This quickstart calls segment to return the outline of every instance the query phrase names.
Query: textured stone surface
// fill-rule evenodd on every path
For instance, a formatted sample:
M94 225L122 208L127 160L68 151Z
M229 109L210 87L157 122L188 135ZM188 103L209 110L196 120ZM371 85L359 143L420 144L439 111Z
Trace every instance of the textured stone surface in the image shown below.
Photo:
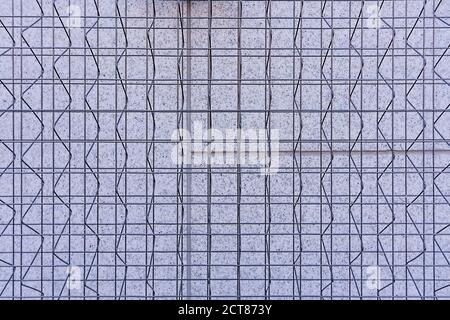
M81 0L0 1L0 298L96 298L208 298L332 298L420 298L449 297L450 219L448 172L450 149L449 20L450 1L394 1L379 2L375 1L270 1L270 10L266 12L267 1L242 1L241 31L238 23L239 1L212 1L212 20L208 19L209 1ZM197 121L207 128L209 107L213 127L223 130L237 128L239 106L243 129L265 129L269 109L271 129L280 129L280 171L266 178L257 167L241 167L239 189L237 166L214 166L209 173L206 166L177 165L171 158L173 132L178 128L192 129ZM238 37L241 45L242 79L239 75ZM371 281L378 271L378 290ZM209 48L209 21L212 28Z

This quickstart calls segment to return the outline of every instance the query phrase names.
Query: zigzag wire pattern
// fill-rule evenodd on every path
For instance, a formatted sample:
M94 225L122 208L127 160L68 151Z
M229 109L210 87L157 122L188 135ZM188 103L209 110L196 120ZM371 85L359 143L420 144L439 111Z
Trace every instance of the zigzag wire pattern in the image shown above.
M325 54L321 60L321 101L323 102L320 107L324 107L325 111L321 117L320 123L321 137L320 149L321 151L321 171L320 184L321 202L320 215L321 233L320 237L321 257L321 277L320 294L321 298L327 295L328 290L332 296L334 278L333 267L333 235L334 212L332 203L333 189L333 177L332 170L334 157L333 148L333 140L332 111L334 99L333 78L333 47L335 32L333 25L333 3L326 0L321 3L321 22L325 29L321 31L321 41L323 41L325 35L330 34L329 40L325 45ZM323 158L323 145L330 153L328 161L322 166ZM331 11L331 19L326 17L327 9ZM324 81L326 90L322 89L322 81ZM330 71L326 70L330 67ZM329 31L327 34L325 30Z
M8 241L7 235L9 231L13 235L13 227L17 213L15 208L14 203L10 204L7 199L2 199L0 196L0 207L3 213L4 209L11 214L5 217L6 223L0 227L0 245L5 246ZM0 113L0 126L6 127L8 124L6 117L9 111L14 109L16 102L16 98L14 92L14 88L7 85L0 78L0 92L3 92L2 96L5 95L10 98L6 99L5 111ZM5 175L14 165L17 156L13 146L3 141L2 137L0 137L0 142L2 146L2 152L6 152L11 154L10 158L6 160L6 164L2 166L0 173L0 184L5 179L5 183L8 181ZM0 297L4 295L9 287L10 287L15 274L16 268L14 262L14 252L11 255L11 260L5 260L4 254L0 255L0 265L8 266L11 269L6 272L11 275L6 277L7 281L2 285L0 285ZM5 49L0 52L0 61L8 58L7 54L13 51L16 45L15 39L11 30L5 26L4 22L0 18L1 31L6 33L10 41L9 48ZM14 238L11 243L14 247ZM1 124L5 121L5 125ZM14 290L12 287L11 292Z
M387 45L380 58L377 57L377 77L381 79L381 83L377 83L377 105L380 100L383 101L380 97L380 88L381 84L390 91L386 105L382 106L382 111L377 120L377 140L381 135L382 143L389 149L391 156L386 164L384 164L381 173L377 173L377 265L386 265L389 272L383 272L385 275L384 280L381 284L377 286L377 296L380 297L387 289L392 288L392 297L394 294L394 285L395 281L394 268L394 251L385 247L389 246L394 247L394 224L395 220L394 201L394 171L395 155L393 142L394 136L394 113L389 112L394 108L395 93L393 85L381 70L386 61L390 50L392 50L392 55L394 55L393 47L396 36L396 32L392 25L386 19L381 17L379 21L391 31L390 36L387 40ZM380 208L387 208L391 215L389 219L382 224L380 221ZM391 197L389 197L389 192L385 191L385 187L382 181L386 179L386 185L389 185L389 170L392 170L391 179ZM385 119L389 120L389 116L391 121L391 126L390 139L383 126ZM385 8L385 1L382 1L379 8L380 12ZM377 153L377 167L380 166L380 158ZM377 31L377 41L381 42L379 34L380 30ZM379 201L380 193L381 193L382 205ZM389 251L393 254L389 258ZM391 229L391 235L387 233ZM394 62L392 58L392 68ZM389 279L387 274L390 275Z
M265 274L265 298L270 300L271 294L272 277L271 260L271 227L272 217L271 194L271 173L270 173L272 161L271 118L271 113L273 97L272 84L271 80L272 76L272 50L273 34L271 18L272 12L272 4L271 0L267 0L265 4L265 57L265 112L265 143L266 147L265 154L265 164L267 172L266 172L264 184L264 193L265 197L264 200L265 206L264 210L265 220Z
M448 128L450 109L448 0L390 1L267 0L262 2L165 1L153 0L135 6L120 0L107 7L105 0L82 0L80 27L71 26L67 10L72 0L20 0L0 14L0 298L86 299L177 299L192 298L283 299L402 298L434 299L449 298L450 199L448 189L450 138ZM202 168L184 161L191 151L179 144L182 162L173 164L166 152L174 146L171 135L178 128L177 142L185 140L180 130L190 128L190 118L207 120L207 128L223 125L241 130L255 124L266 129L281 127L279 174L263 176L245 163L227 167L214 164L211 156ZM272 165L272 135L268 129L264 135L266 166ZM75 286L70 269L80 270L79 286ZM212 137L208 136L206 147L211 151ZM375 283L369 272L375 266ZM370 16L372 5L379 17Z
M23 240L23 236L26 231L30 232L37 241L37 248L26 248L33 253L29 262L24 261L21 255L20 263L21 267L20 274L20 294L23 295L24 288L42 297L44 294L41 282L37 288L33 281L27 281L29 273L42 255L44 241L44 237L41 230L34 226L28 219L29 215L33 213L33 209L37 208L39 199L42 195L44 184L43 176L39 174L39 169L36 164L32 163L32 157L27 158L27 155L33 150L39 149L37 145L42 136L45 127L40 114L37 112L37 106L33 106L29 101L29 92L43 79L44 71L44 67L41 60L38 56L29 39L27 33L35 26L39 25L42 21L44 14L41 2L37 0L31 4L40 12L39 17L30 24L21 29L21 57L23 57L23 44L25 44L26 49L30 51L33 61L38 68L39 72L28 86L20 85L21 97L21 110L25 108L31 111L34 119L33 123L38 126L39 130L34 136L28 146L21 144L20 149L21 171L26 170L31 173L35 181L39 184L39 188L33 195L29 204L24 202L23 191L24 179L21 175L21 216L20 218L21 228L20 232L21 236L21 246L20 250L24 251ZM23 139L23 131L21 131L21 139ZM23 126L23 115L21 121ZM20 72L23 74L23 67Z
M443 267L438 267L434 266L434 271L439 270L448 271L450 266L450 257L446 251L444 243L448 237L450 229L450 221L441 221L439 226L435 220L433 222L433 251L437 257L443 259L444 263ZM444 145L450 148L450 137L441 131L445 124L445 115L450 114L450 102L446 101L440 102L436 100L439 107L435 107L442 112L434 112L435 116L433 122L433 131L437 136L441 138ZM450 81L441 73L445 70L442 68L444 59L450 56L450 38L448 42L447 48L441 50L437 50L436 55L433 55L433 78L439 79L444 86L443 92L450 92ZM447 184L444 177L448 174L450 167L450 161L440 170L433 172L433 190L437 190L438 195L442 198L447 209L450 208L450 198L445 192L442 187ZM450 22L445 19L443 15L445 11L442 9L446 2L448 6L448 1L442 0L433 1L433 15L435 23L441 23L450 29ZM440 281L433 278L433 292L435 297L439 298L445 294L445 290L450 287L450 281ZM433 204L433 209L438 213L440 206ZM439 91L437 90L432 92L435 96Z
M293 57L293 73L296 79L294 86L293 101L294 106L293 115L293 132L295 141L293 145L293 167L295 171L293 175L293 267L293 299L301 298L302 294L302 253L303 249L302 236L302 193L303 189L302 168L302 140L303 120L301 111L303 99L302 83L304 62L303 57L303 38L302 34L303 28L303 19L304 0L299 3L298 18L294 19L294 35L293 42L294 46ZM295 136L296 126L299 126L297 136ZM296 61L299 60L299 67L297 72ZM294 13L296 13L296 7L294 2Z
M405 209L407 217L406 219L412 222L413 231L417 234L421 243L421 249L416 253L411 256L407 253L406 258L406 272L411 279L418 295L422 298L425 294L425 281L422 281L422 288L420 288L414 274L415 268L410 267L416 259L422 258L425 259L425 227L424 223L425 219L425 211L424 211L421 222L414 218L411 212L418 200L425 195L425 179L423 174L424 170L420 170L410 155L409 151L413 149L415 144L419 143L420 137L424 138L426 123L423 115L410 98L414 91L420 90L418 83L424 74L427 63L423 52L421 52L410 43L410 39L414 33L419 31L418 25L424 14L425 9L427 5L427 0L424 0L419 14L408 34L406 38L406 44L407 48L411 49L421 58L422 62L420 70L416 76L414 81L408 89L407 87L406 100L407 105L413 109L420 120L421 126L419 133L416 134L413 141L408 145L405 152L406 158L413 168L415 172L415 176L419 177L421 189L411 200L407 196ZM408 187L408 174L405 179L406 181L406 190ZM424 200L420 206L425 210ZM408 225L406 225L406 234L408 234ZM425 33L421 36L425 41ZM425 162L424 155L421 161ZM425 268L425 260L423 260L423 265ZM409 121L407 116L405 122ZM422 279L426 278L422 274ZM405 194L409 195L408 190ZM421 149L424 150L424 144ZM407 68L409 63L406 62ZM409 74L407 70L406 76ZM408 241L407 243L407 251L408 249ZM407 285L406 290L409 290ZM423 91L423 98L425 94ZM405 131L407 136L407 131Z
M91 179L86 178L85 183L87 188L89 183L91 185L93 179L95 190L90 196L86 195L84 219L85 229L85 251L92 240L95 244L93 250L85 255L84 286L85 290L89 290L99 298L98 281L93 288L89 281L95 282L98 277L98 264L100 240L98 225L99 209L99 194L101 184L99 174L95 167L98 168L99 148L99 137L101 129L99 119L99 115L93 107L94 103L97 110L99 109L99 81L101 72L99 62L98 49L95 49L92 43L99 38L98 30L100 18L100 10L98 0L93 0L92 2L95 8L96 17L93 23L86 30L84 38L85 44L87 48L86 59L91 59L91 63L95 66L96 79L89 87L85 88L85 99L84 97L85 106L89 111L89 115L94 122L96 130L91 136L92 142L90 145L85 145L84 155L84 162L86 167L91 175ZM88 115L86 114L84 119L85 123L85 134L87 139L88 130L87 129L87 119ZM94 265L97 261L97 266Z
M184 294L184 274L185 270L184 263L184 224L185 220L184 189L184 158L186 150L184 150L183 143L181 143L179 152L181 161L177 165L177 223L176 258L177 268L176 273L177 299L182 299ZM183 141L184 138L181 132L184 126L185 95L184 78L184 62L185 48L186 40L185 42L184 14L183 16L184 8L183 1L177 1L177 10L178 14L177 29L177 88L179 87L177 94L177 129L179 133L178 138L179 141Z
M124 42L124 47L118 53L116 64L116 76L118 80L119 86L116 92L116 109L123 100L122 107L118 113L115 122L115 131L119 144L116 148L116 166L121 165L120 170L116 172L115 183L115 193L119 206L116 206L116 223L117 221L116 233L118 229L120 234L116 235L115 245L116 268L116 277L120 277L119 288L119 292L116 284L116 293L119 299L126 297L128 272L127 255L127 228L129 211L127 200L127 179L128 161L129 157L127 139L127 115L129 99L127 81L127 62L128 46L127 11L125 2L125 16L121 7L122 1L116 0L115 4L117 17L119 24L116 32L117 42L120 36ZM121 251L122 245L124 249Z
M360 5L358 16L350 36L350 49L355 52L358 58L360 67L357 71L357 76L355 82L350 87L349 100L350 106L349 110L354 110L349 112L349 137L351 140L353 123L352 122L352 112L356 113L359 122L355 125L358 129L355 137L349 148L349 168L353 168L356 173L356 177L359 188L356 195L352 197L352 183L354 174L350 174L349 181L349 235L349 248L352 249L352 242L353 238L357 238L359 251L354 254L349 256L350 276L351 281L350 288L354 285L357 296L362 297L362 285L358 283L358 279L362 279L361 269L359 277L357 275L356 266L358 262L361 267L362 265L364 246L362 236L362 218L363 214L361 205L358 207L358 202L362 203L362 197L364 189L362 173L360 169L362 166L362 155L355 149L359 146L362 151L362 135L364 127L364 123L361 112L362 107L362 101L359 109L354 98L357 94L356 90L363 76L364 60L358 48L354 46L355 37L358 27L362 22L363 12L366 1L362 1ZM354 156L359 154L361 158L359 164L357 164L357 158ZM352 65L352 55L350 52L349 69ZM349 71L349 79L354 78ZM352 295L352 288L348 294ZM350 3L350 12L353 6ZM362 31L360 35L362 43ZM356 237L352 235L356 232ZM358 216L358 210L359 208L359 218Z
M61 207L57 205L54 214L59 221L60 215L63 220L63 224L55 235L53 246L54 257L69 268L71 264L70 246L71 238L70 229L70 225L72 214L70 195L71 184L70 179L70 171L72 156L70 144L71 135L70 128L70 110L72 106L72 97L70 85L60 70L69 70L68 78L70 79L70 68L62 68L61 65L65 65L65 59L68 55L70 62L70 49L72 46L72 41L70 31L66 25L58 9L57 1L53 0L53 9L58 22L62 28L57 30L63 34L64 40L63 49L57 54L53 64L53 70L60 85L54 88L58 88L56 97L57 105L62 99L61 106L62 112L56 117L53 123L53 132L63 149L58 148L58 151L63 150L65 155L64 158L63 169L56 176L53 186L53 192L56 198L65 210L57 210ZM60 298L67 286L69 279L69 274L67 274L66 282L62 284L57 294ZM65 130L57 128L68 123L69 123L68 137L64 136ZM68 198L63 196L68 189ZM61 98L60 94L65 95L65 99ZM69 250L65 251L68 245Z
M146 147L146 163L147 167L146 178L146 201L147 205L146 212L146 237L151 236L150 245L148 239L146 239L146 297L151 296L154 300L156 296L155 281L155 249L156 243L155 220L155 194L156 186L155 163L155 150L156 146L154 142L156 133L155 104L156 59L155 50L155 44L156 10L155 1L151 1L150 5L147 1L147 13L150 17L147 21L147 53L148 51L146 62L147 68L146 72L148 81L146 88L146 95L147 109L150 115L146 117L146 137L149 141L149 129L151 126L151 138ZM151 63L149 68L149 59Z

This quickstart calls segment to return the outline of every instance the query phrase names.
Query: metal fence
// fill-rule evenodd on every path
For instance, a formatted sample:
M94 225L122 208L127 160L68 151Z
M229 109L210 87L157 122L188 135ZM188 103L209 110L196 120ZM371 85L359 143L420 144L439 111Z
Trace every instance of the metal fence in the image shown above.
M450 158L450 0L308 1L0 0L0 299L361 299L450 299ZM240 154L256 155L255 162L240 160Z

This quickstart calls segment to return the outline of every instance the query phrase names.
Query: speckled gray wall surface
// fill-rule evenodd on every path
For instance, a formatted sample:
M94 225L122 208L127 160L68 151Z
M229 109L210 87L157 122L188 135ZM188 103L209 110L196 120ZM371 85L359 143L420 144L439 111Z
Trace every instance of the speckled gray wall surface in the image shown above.
M376 1L300 1L0 0L0 299L24 298L31 299L169 299L184 298L301 299L450 298L450 0ZM275 171L267 172L256 163L212 161L222 151L210 152L226 132L237 134L227 141L227 155L240 154L239 134L260 132L259 140ZM189 161L200 149L205 161L197 163ZM195 135L195 129L215 129L214 134Z

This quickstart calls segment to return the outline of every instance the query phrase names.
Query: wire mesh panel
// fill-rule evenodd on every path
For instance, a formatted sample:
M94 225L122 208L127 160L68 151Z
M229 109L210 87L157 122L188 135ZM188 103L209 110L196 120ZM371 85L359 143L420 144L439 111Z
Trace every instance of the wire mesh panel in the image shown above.
M0 7L0 299L361 299L450 298L450 15L450 0L315 1L1 0Z

